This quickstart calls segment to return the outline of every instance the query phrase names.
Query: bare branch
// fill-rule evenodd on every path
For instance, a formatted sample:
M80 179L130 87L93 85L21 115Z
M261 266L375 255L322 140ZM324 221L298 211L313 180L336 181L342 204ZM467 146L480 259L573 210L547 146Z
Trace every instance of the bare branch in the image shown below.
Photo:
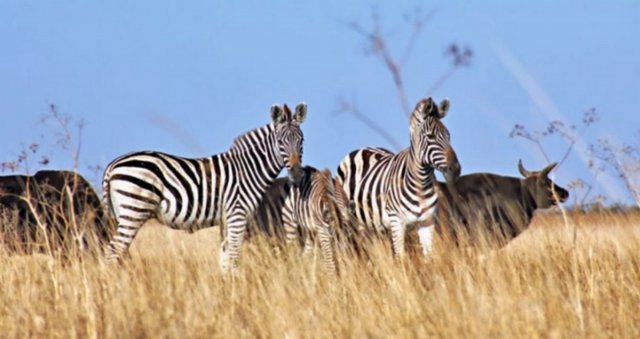
M592 157L600 162L605 166L608 166L621 181L633 198L638 206L640 206L640 157L637 156L638 147L622 144L616 144L606 139L599 139L597 143L590 145L589 150Z
M359 24L354 22L347 26L367 39L368 46L367 50L371 52L374 55L381 59L387 69L391 74L402 109L405 115L409 118L411 113L409 104L407 99L402 76L402 70L400 65L391 54L387 46L386 41L382 34L379 17L375 11L373 11L371 20L373 26L371 31L367 31Z
M461 49L458 44L452 43L446 50L444 54L448 57L452 57L452 62L450 68L446 70L443 74L427 91L427 96L431 95L451 77L455 72L463 67L469 67L471 64L471 60L473 56L473 51L468 47Z
M575 145L575 141L572 141L567 149L565 153L558 162L558 166L561 166L566 160L570 154L573 149L574 145Z
M356 104L354 99L350 102L344 99L340 99L339 104L339 108L333 113L348 113L361 122L366 126L375 132L388 142L397 152L403 148L399 142L381 126L379 125L368 117L361 113Z
M44 124L51 120L55 121L53 122L61 129L55 133L56 139L56 144L65 150L68 150L71 154L74 170L78 170L81 146L82 146L81 140L82 132L86 124L83 120L76 121L77 133L77 140L75 144L74 143L73 133L71 129L71 125L75 120L69 115L60 112L55 104L49 104L49 114L44 116L41 120Z
M450 67L441 77L437 79L427 91L426 94L427 96L431 96L435 91L445 83L447 79L454 74L457 69L456 67Z
M406 20L411 26L411 33L400 59L395 58L388 47L387 40L383 34L380 19L375 10L372 11L371 20L372 29L366 29L357 22L352 22L345 26L364 38L366 43L365 52L379 58L392 77L398 99L405 116L410 119L411 113L411 107L407 97L403 75L403 68L412 53L420 35L428 21L432 18L436 11L435 9L425 15L419 9L415 9L411 15L407 15ZM452 65L431 87L427 93L431 93L439 87L458 69L464 66L469 66L473 53L469 48L460 49L457 44L451 44L445 52L445 56L452 57ZM397 149L401 149L400 144L379 125L359 111L355 105L342 100L338 112L347 112L363 123L369 128L381 136Z
M411 35L408 41L404 52L399 62L400 68L403 68L412 53L419 36L421 34L426 23L431 20L437 9L435 9L425 15L421 15L421 9L415 9L415 15L412 21L412 30Z
M531 132L523 125L516 124L510 133L511 138L519 137L529 141L535 144L548 163L551 161L542 143L542 139L555 135L566 141L568 145L563 155L558 162L558 166L561 166L566 161L573 150L577 140L577 126L572 124L567 124L561 121L555 120L550 122L545 130L535 130ZM583 118L583 125L586 129L599 120L598 116L595 109L591 108L584 113Z
M509 135L511 139L512 138L520 137L533 143L538 149L545 159L546 163L550 163L551 161L541 141L541 136L547 135L539 132L540 131L529 132L524 125L516 124L512 130Z

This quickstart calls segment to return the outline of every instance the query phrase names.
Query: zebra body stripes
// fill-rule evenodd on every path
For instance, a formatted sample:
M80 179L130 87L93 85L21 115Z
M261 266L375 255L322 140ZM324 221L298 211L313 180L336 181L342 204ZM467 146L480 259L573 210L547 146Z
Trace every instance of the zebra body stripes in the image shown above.
M404 257L406 232L417 223L421 225L419 232L423 249L427 252L431 247L431 239L434 228L434 214L437 204L434 168L443 172L448 180L454 180L460 175L460 167L455 152L451 146L449 132L441 121L448 111L449 101L445 99L437 106L430 97L419 101L411 115L410 130L410 147L396 154L381 148L369 147L353 151L343 159L338 169L338 182L343 188L348 198L355 206L355 216L362 227L369 231L390 234L392 249L397 256Z
M303 136L300 126L306 116L306 105L300 103L293 114L288 107L272 106L271 111L272 123L248 132L235 139L231 149L227 152L205 158L195 159L179 157L159 152L135 152L120 157L111 162L106 168L103 181L105 202L116 218L118 228L107 249L107 259L118 260L127 250L141 227L147 220L154 218L172 228L194 231L203 228L221 224L221 249L220 264L223 272L236 268L246 227L247 217L253 213L264 193L284 167L288 168L290 177L294 183L301 179L301 163Z
M336 249L359 251L357 238L358 232L354 228L351 216L348 211L348 205L345 194L340 192L342 188L336 186L329 170L319 171L311 166L305 166L303 178L299 185L293 185L285 178L278 178L264 196L254 215L249 221L248 230L250 237L265 235L275 240L276 244L297 242L304 247L304 253L308 254L312 252L316 245L320 246L324 260L325 268L329 273L337 273L335 254Z

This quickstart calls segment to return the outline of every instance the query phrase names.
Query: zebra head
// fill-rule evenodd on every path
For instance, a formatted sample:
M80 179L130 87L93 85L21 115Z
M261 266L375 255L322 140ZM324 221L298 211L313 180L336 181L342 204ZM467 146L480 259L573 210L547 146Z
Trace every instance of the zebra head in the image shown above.
M293 114L290 109L286 104L282 107L277 105L272 106L271 111L272 122L275 130L275 139L278 149L277 153L287 169L289 178L293 184L297 185L302 178L303 174L302 164L303 142L304 138L300 126L304 122L307 112L307 106L303 102L297 105Z
M441 120L445 117L449 109L450 104L448 99L443 99L439 105L436 105L431 97L429 97L418 102L411 116L410 135L411 133L411 148L413 157L422 164L431 166L443 173L447 181L451 182L456 180L460 176L461 168L454 150L450 143L450 135L448 130Z

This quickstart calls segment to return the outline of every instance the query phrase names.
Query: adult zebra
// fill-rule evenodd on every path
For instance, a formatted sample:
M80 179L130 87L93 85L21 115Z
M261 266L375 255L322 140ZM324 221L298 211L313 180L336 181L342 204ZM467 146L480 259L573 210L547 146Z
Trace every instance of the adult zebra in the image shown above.
M419 231L421 242L425 251L430 250L434 226L434 212L437 205L437 195L434 186L436 182L434 168L443 172L448 181L454 181L460 174L461 168L455 152L450 144L450 134L441 119L445 117L450 105L446 98L437 106L430 97L418 102L410 118L410 147L396 154L384 149L369 147L353 151L343 159L338 169L337 176L338 183L342 185L347 196L355 205L355 216L364 228L382 233L390 232L393 253L400 257L405 255L405 238L408 228L419 222L424 226Z
M248 217L252 214L262 196L284 167L288 169L290 180L298 183L302 175L301 163L303 136L300 126L307 114L306 104L298 104L293 115L287 106L271 106L271 124L250 131L236 138L228 152L198 159L183 158L159 152L135 152L120 157L111 162L106 168L103 181L105 200L117 220L118 228L107 249L107 259L116 261L129 247L142 225L148 220L154 218L172 228L192 231L221 224L221 248L220 265L223 272L227 272L229 268L236 269Z

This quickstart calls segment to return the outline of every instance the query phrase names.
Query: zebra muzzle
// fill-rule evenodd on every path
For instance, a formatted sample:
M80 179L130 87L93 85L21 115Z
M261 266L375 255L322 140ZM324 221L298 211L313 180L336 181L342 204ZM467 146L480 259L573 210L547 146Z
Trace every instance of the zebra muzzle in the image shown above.
M304 173L301 166L297 166L295 167L291 167L288 172L289 179L294 185L298 185L301 181Z
M443 172L444 177L447 182L452 183L456 181L460 175L461 173L461 168L460 164L457 160L457 158L454 158L455 162L454 160L449 167Z
M301 181L303 174L303 170L301 165L300 156L298 153L293 153L289 158L289 164L288 175L291 182L296 185Z

